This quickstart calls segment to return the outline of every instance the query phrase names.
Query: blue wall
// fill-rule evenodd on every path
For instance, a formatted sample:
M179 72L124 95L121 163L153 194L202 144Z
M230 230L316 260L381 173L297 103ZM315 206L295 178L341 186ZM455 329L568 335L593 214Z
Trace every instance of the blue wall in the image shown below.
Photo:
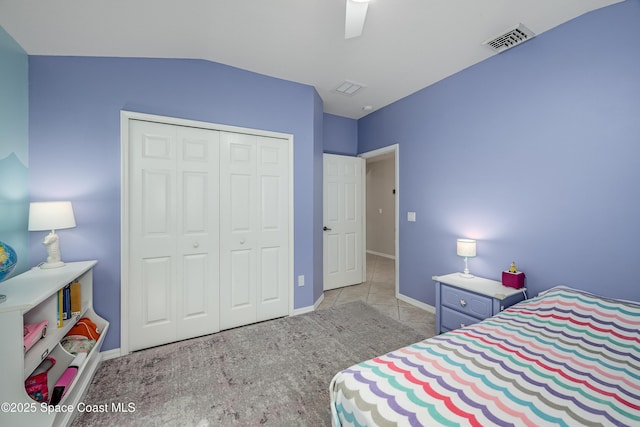
M396 143L400 144L400 293L433 305L434 288L431 276L462 270L463 262L455 253L456 237L478 238L477 257L469 260L472 273L497 280L513 260L526 274L529 289L534 293L560 283L612 296L640 299L640 289L636 269L640 231L640 0L629 0L580 17L401 100L358 121L359 153ZM417 211L417 222L406 222L407 211Z
M334 154L355 156L358 152L358 122L352 119L325 113L323 121L323 130L324 152Z
M318 205L318 188L322 188L322 171L317 154L322 152L322 103L313 87L285 81L206 61L184 60L30 56L29 61L30 155L31 175L30 190L32 200L72 200L78 227L60 231L63 260L97 259L94 296L96 311L107 318L112 324L105 342L105 350L120 347L120 109L294 134L294 240L295 248L294 273L315 280L304 287L295 287L295 308L312 306L322 285L322 270L317 270L317 258L322 256L322 237L314 225L322 214L321 193ZM31 233L31 260L34 265L46 256L39 242L42 233Z
M12 274L14 276L28 269L28 245L29 239L27 230L29 201L28 184L28 55L0 26L0 88L0 240L8 244L16 251L18 262Z
M323 216L323 153L324 131L324 120L326 115L323 112L323 102L319 95L315 91L314 104L314 142L314 169L316 172L316 178L313 188L313 223L312 227L313 239L317 244L317 249L313 255L313 266L314 270L313 281L313 298L312 303L317 302L323 294L324 290L323 275L324 271L323 256L323 232L322 228L324 223Z

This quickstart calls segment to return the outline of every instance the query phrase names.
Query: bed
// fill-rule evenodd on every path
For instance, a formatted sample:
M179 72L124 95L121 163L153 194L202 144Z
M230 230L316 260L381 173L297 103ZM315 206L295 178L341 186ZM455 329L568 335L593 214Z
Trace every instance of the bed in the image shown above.
M520 303L484 321L419 342L353 366L336 374L330 384L332 422L334 426L551 426L640 426L640 303L603 298L567 287L556 287L536 297Z

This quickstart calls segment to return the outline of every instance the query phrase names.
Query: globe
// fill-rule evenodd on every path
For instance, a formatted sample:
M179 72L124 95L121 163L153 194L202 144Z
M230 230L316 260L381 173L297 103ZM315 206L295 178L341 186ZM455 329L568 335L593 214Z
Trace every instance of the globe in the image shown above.
M0 241L0 282L4 281L10 276L14 269L17 263L17 257L16 253L13 248L4 242Z

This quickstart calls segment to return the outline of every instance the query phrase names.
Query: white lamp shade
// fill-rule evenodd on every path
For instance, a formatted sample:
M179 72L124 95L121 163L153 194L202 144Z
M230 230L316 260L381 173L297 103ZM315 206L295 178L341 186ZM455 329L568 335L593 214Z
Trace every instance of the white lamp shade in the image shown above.
M72 205L70 201L57 201L53 202L34 202L30 203L28 230L33 231L54 230L72 228L76 226Z
M457 239L457 255L463 257L476 257L476 241L471 239Z

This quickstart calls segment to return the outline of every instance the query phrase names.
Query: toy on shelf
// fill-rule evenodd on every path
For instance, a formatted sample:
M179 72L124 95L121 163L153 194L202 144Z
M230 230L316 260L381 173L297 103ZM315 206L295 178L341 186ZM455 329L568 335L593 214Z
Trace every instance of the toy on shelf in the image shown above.
M48 385L48 374L50 369L55 365L56 361L53 357L47 357L25 381L25 389L28 395L34 400L40 402L49 402Z
M24 325L23 332L24 352L27 352L30 348L34 346L37 341L46 336L48 321L46 320L36 324L30 324Z

